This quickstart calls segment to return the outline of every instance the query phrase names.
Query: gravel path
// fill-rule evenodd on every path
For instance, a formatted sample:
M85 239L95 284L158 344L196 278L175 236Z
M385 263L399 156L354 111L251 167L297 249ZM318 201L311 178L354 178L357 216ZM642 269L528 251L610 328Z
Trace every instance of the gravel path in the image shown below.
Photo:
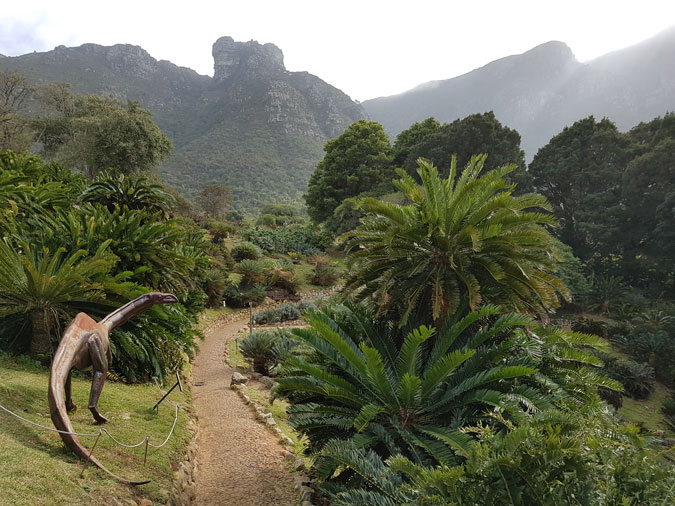
M247 323L243 320L216 327L207 334L193 365L194 390L194 404L198 418L199 430L198 468L195 504L199 506L215 506L219 505L236 506L290 506L298 503L297 494L293 489L293 480L285 465L277 438L255 420L254 413L229 386L233 369L223 361L225 342Z

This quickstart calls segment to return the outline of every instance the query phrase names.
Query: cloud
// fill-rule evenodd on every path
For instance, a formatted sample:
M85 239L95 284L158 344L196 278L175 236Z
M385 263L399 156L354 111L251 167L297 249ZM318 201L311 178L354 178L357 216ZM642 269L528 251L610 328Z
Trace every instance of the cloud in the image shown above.
M35 51L42 51L52 49L44 39L39 35L42 22L38 21L30 23L13 20L4 20L0 19L0 53L6 56L16 56Z

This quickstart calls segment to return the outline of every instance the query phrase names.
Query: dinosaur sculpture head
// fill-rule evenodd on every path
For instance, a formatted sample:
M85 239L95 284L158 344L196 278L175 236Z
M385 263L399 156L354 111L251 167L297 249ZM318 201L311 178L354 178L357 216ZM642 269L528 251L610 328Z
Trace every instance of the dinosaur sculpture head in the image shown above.
M172 304L178 302L178 298L173 294L157 292L152 292L145 295L150 296L154 304Z

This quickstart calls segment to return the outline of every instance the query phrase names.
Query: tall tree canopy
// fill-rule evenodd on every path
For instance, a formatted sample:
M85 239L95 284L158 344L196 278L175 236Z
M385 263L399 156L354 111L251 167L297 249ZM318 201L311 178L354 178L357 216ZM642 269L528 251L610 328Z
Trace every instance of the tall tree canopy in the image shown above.
M232 193L229 187L221 184L210 184L203 188L197 198L197 203L200 209L207 215L212 218L223 218L233 199Z
M346 198L353 197L381 186L388 186L394 174L391 164L390 143L387 135L380 124L372 121L361 120L349 126L342 135L326 143L324 148L325 157L318 165L309 182L308 192L305 196L309 215L315 222L323 222L332 216L333 212Z
M102 171L111 169L115 173L128 174L150 171L158 166L171 152L172 144L151 118L151 114L137 102L129 100L125 101L115 97L92 95L72 96L66 87L55 86L44 90L42 95L46 110L45 115L34 121L40 133L38 140L43 144L45 156L62 162L81 171L89 177L94 177Z
M28 150L34 133L29 120L24 116L26 103L33 93L35 89L22 74L14 72L0 72L0 150L10 149L19 152Z
M394 145L394 150L397 157L397 165L403 168L410 174L414 176L417 170L417 159L423 157L439 167L441 175L445 177L453 155L457 157L457 166L464 167L475 153L486 153L490 155L485 164L485 171L507 164L516 164L516 169L511 177L516 179L525 168L524 153L520 147L520 134L515 130L502 125L491 111L481 114L474 114L447 124L439 125L432 117L421 123L417 123L399 134Z
M621 227L621 179L624 170L633 153L630 137L619 132L614 124L607 119L597 121L591 116L566 128L538 151L529 167L529 171L534 189L546 196L553 206L554 212L560 221L559 238L572 247L576 255L585 260L596 254L606 255L615 250L616 237Z

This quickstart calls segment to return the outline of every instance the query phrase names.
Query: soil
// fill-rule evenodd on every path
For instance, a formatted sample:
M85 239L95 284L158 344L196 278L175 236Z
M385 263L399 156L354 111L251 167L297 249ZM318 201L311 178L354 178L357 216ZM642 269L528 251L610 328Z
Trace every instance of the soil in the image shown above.
M194 401L199 427L198 467L195 504L199 506L241 506L294 505L298 503L298 495L293 489L293 479L285 464L278 438L256 421L253 410L245 405L237 393L229 388L233 369L224 362L225 343L248 321L240 320L217 326L208 332L193 365Z

